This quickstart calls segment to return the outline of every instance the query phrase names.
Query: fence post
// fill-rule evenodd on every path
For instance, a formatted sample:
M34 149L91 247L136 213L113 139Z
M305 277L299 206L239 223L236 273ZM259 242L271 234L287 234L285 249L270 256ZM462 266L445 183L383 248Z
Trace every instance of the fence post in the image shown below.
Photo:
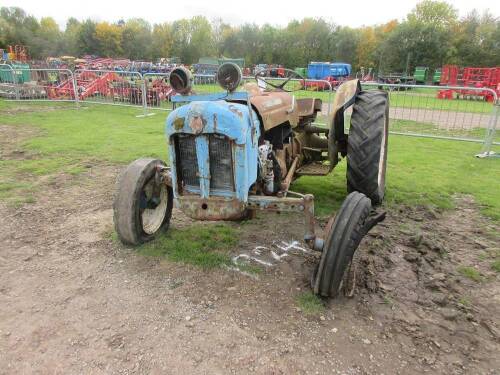
M17 80L17 74L12 67L10 67L11 69L12 82L14 87L15 92L16 100L20 100L20 95L19 88Z
M500 99L496 98L493 104L493 108L492 110L488 128L486 131L485 142L484 140L483 148L480 154L476 155L476 156L481 158L493 156L494 153L491 150L500 114L500 109L499 111L500 103Z
M325 82L328 82L329 91L328 96L327 116L330 116L331 112L332 96L333 88L331 82L327 81ZM331 124L326 124L329 126L331 126Z
M146 116L147 116L147 103L146 92L147 94L146 85L146 80L143 75L139 73L141 77L142 81L141 89L142 91L142 97L143 115Z
M75 72L71 72L71 76L73 88L74 95L76 108L78 109L79 107L79 96L76 77Z

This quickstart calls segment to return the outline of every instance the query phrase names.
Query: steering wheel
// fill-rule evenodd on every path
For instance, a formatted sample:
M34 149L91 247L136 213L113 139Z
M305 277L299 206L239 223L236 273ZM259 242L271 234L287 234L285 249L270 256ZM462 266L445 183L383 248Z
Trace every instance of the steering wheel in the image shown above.
M304 85L305 78L298 73L293 70L284 68L267 68L261 70L256 73L254 77L257 83L263 82L278 91L290 92L297 91L301 90ZM296 88L292 89L285 89L285 85L293 79L301 81ZM270 74L272 70L278 71L278 69L284 72L284 77L271 77ZM280 83L277 83L276 80L284 80Z

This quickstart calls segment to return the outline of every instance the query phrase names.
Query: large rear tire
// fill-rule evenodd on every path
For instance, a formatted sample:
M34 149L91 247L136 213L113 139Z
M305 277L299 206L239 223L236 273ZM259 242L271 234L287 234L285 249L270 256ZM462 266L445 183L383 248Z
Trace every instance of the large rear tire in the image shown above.
M389 115L389 104L387 92L378 90L362 91L357 95L352 114L348 139L347 158L347 192L359 191L369 197L374 205L382 203L385 192L385 182L387 158L388 125Z
M143 158L133 162L122 172L117 181L117 187L113 205L115 229L121 242L128 245L138 245L153 239L158 232L168 229L171 216L173 203L173 193L172 188L162 183L158 185L155 179L157 166L166 166L162 160Z
M336 215L327 232L325 243L320 262L311 280L314 293L323 297L336 297L343 288L346 279L345 275L349 270L354 254L366 232L366 221L369 216L372 207L370 201L364 194L357 192L353 192L347 196Z

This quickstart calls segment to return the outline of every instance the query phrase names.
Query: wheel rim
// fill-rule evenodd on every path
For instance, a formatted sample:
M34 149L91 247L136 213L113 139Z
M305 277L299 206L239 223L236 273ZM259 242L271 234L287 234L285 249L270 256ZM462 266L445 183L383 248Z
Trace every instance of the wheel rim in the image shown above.
M164 221L168 206L168 191L166 186L162 184L160 192L160 203L154 208L145 208L141 214L142 224L143 229L145 233L150 235L155 233L160 228ZM152 197L153 191L154 180L152 178L145 186L143 190L148 200Z

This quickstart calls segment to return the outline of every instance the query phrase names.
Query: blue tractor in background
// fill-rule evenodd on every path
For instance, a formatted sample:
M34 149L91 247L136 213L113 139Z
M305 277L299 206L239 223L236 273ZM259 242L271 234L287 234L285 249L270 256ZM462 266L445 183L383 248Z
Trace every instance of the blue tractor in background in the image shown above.
M353 274L352 260L356 250L364 235L386 215L374 209L384 199L388 129L388 99L385 91L362 91L357 80L348 81L339 88L333 104L334 108L328 128L318 127L314 122L323 105L321 99L295 97L292 92L304 78L294 71L287 70L285 79L271 78L269 71L261 70L255 76L256 83L247 83L238 92L242 78L241 69L234 63L224 63L218 70L216 80L225 91L218 93L198 95L192 91L193 78L187 69L180 67L171 71L170 84L178 94L171 99L177 106L168 116L164 124L170 165L158 159L144 158L132 162L119 177L114 203L114 223L119 238L124 244L137 245L150 240L160 232L168 229L173 205L192 218L202 220L240 220L254 217L257 211L297 212L305 216L304 240L312 249L322 252L321 259L312 276L311 286L316 294L326 297L334 297L351 285L349 275ZM291 182L303 175L319 176L330 173L342 157L347 159L347 189L349 194L321 237L317 233L314 214L314 197L310 194L300 194L290 190ZM353 106L349 133L344 132L344 111Z

